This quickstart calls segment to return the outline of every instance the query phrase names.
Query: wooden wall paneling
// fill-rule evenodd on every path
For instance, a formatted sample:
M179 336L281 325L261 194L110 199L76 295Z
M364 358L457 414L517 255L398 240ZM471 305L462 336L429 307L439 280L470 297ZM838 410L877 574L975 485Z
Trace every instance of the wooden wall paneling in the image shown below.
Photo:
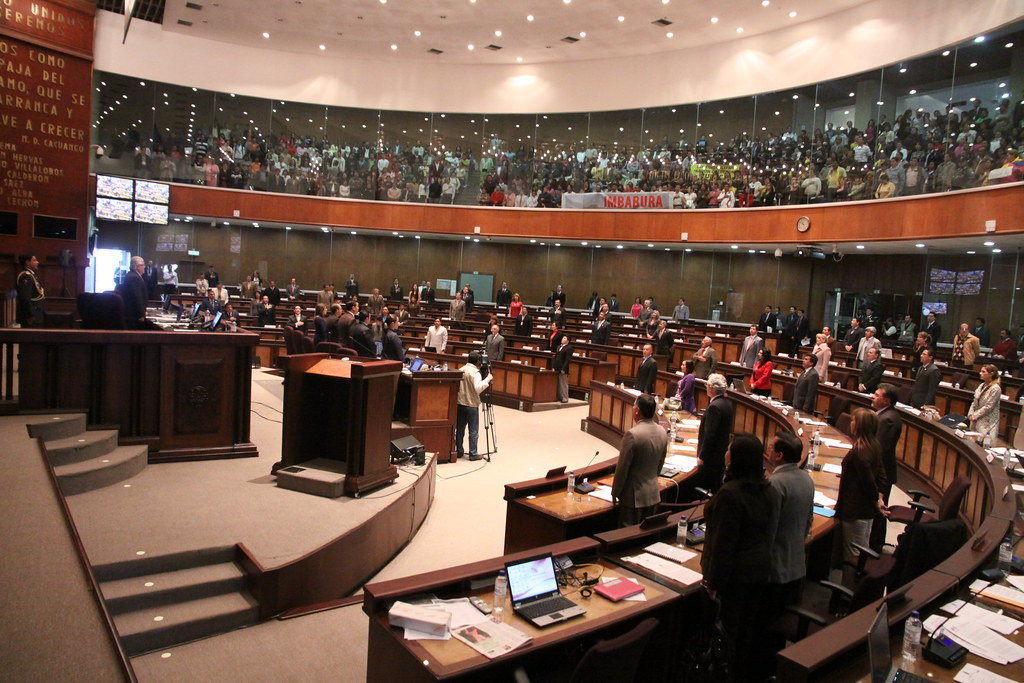
M643 298L652 297L659 306L662 314L670 317L676 300L679 296L674 296L674 280L671 276L671 271L666 270L666 252L653 248L644 250L635 250L635 266L633 282L634 287L629 298L631 306L634 295Z
M420 282L429 280L436 291L437 277L449 278L455 277L458 273L459 246L455 241L429 240L420 240L418 269L416 279ZM439 297L447 297L446 293L437 292Z
M711 277L712 254L708 252L684 252L682 256L682 271L681 296L687 299L687 303L690 308L692 317L705 319L709 318L709 285Z
M530 245L504 244L505 266L508 275L507 280L512 291L520 293L522 300L529 305L543 305L556 283L550 281L547 268L547 247L534 247Z
M610 248L594 249L592 253L592 290L596 289L600 294L610 300L612 293L618 294L619 312L628 314L636 293L635 276L637 265L637 252L632 250L621 250Z
M567 294L567 300L566 305L570 308L585 308L592 291L599 291L594 284L592 261L592 254L595 250L590 247L567 247L564 243L562 247L555 247L550 250L548 281L548 288L550 292L558 284L562 284Z

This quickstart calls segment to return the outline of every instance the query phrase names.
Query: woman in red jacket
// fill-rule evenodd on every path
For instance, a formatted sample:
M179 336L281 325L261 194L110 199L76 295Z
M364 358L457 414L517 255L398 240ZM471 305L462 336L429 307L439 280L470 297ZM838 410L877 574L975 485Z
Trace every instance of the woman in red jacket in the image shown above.
M773 366L771 351L766 348L762 348L758 354L758 359L753 369L753 374L751 382L752 393L760 395L771 397L771 378Z

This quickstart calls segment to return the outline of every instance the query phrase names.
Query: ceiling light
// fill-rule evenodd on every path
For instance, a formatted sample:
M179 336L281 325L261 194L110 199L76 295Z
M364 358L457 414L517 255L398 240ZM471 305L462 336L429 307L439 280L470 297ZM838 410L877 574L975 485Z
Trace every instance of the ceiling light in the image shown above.
M849 93L849 97L855 97L855 93L854 92L850 92L852 93Z
M997 254L1002 252L1002 250L998 248L991 249L993 254Z
M742 27L738 27L736 30L737 33L743 33L744 29Z
M865 246L860 244L855 246L857 247L856 248L860 250L866 249L865 248Z
M531 239L530 242L531 244L536 243L536 239Z
M797 16L797 12L796 11L792 11L788 13L789 18L794 18Z
M617 18L619 22L623 22L625 21L625 17L621 15L617 17Z
M580 33L579 31L579 35L581 38L585 38L587 34L583 31L581 31Z
M496 30L493 34L497 37L501 37L502 35L502 31L500 30Z
M270 38L270 34L267 32L263 32L262 34L263 38L268 39Z
M667 38L673 38L674 36L673 32L667 32L666 35Z
M582 241L581 244L581 246L587 246L588 244L588 242L586 241Z
M975 43L980 43L984 42L986 38L984 35L977 36L974 40Z
M926 245L922 243L919 243L915 244L916 249L917 248L924 248L925 246Z
M910 95L914 95L917 94L917 90L915 89L911 89L909 92Z
M738 249L738 245L734 245L736 244L732 245L731 244L731 249Z
M530 22L534 21L534 15L530 14L531 15L527 15L526 19Z
M1010 48L1014 47L1014 43L1012 42L1007 42L1004 47L1006 48Z
M948 56L950 55L950 51L948 50L946 50L941 53L943 57L944 56Z
M761 5L764 7L768 7L770 4L770 0L762 0Z
M419 37L422 35L421 32L422 31L416 30L414 32L414 36Z
M324 44L320 44L319 47L320 50L322 51L326 50L326 46Z
M982 244L984 244L984 246L991 247L995 245L995 242L993 241L986 241Z
M523 61L523 57L519 56L521 57L517 57L516 60L519 64L520 63Z
M719 20L718 17L712 17L709 21L713 24L718 23Z
M623 249L623 245L620 244L615 247L618 249Z
M467 49L471 51L474 50L474 45L472 44L468 44L467 47Z
M976 253L976 251L972 250L970 250L966 252L966 254L971 255L977 254Z
M655 245L652 243L648 243L647 245L649 248L653 248Z
M352 235L356 235L358 234L357 231L350 231L351 236Z
M794 94L792 97L792 99L796 100L800 97L799 96L798 94Z
M571 1L573 0L563 0L564 4L571 4Z
M393 51L398 49L398 46L395 44L391 44L390 49L393 50Z
M969 66L973 68L978 66L978 63L976 62L972 62Z

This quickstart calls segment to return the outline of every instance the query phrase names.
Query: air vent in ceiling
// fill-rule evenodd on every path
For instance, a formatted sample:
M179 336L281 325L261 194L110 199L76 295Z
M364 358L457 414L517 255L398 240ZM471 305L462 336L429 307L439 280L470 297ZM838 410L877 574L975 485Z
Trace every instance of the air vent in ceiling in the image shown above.
M493 44L489 44L491 45L487 45L485 49L487 49L493 51L497 51L503 49L502 46L495 45Z
M671 25L673 22L664 18L662 18L652 22L652 24L663 27Z
M435 48L430 48L427 52L431 54L439 55L443 53L443 51L439 49Z
M193 22L181 19L177 19L177 24L189 27L193 26Z
M579 38L572 36L567 36L563 38L562 37L561 41L564 42L571 44L578 42L579 42Z
M189 9L196 10L202 10L202 5L192 2L186 2L185 7Z

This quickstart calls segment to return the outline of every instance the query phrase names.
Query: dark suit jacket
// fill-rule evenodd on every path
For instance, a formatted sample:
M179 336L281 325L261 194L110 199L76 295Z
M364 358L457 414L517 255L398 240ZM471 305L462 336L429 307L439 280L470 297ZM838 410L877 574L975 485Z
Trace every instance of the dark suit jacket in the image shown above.
M552 369L563 374L568 374L569 367L572 356L572 345L567 343L560 346L555 353L552 363Z
M889 487L895 484L897 476L897 461L896 450L901 434L903 425L902 418L898 410L890 406L877 413L879 423L877 436L882 448L882 462L886 475Z
M326 341L338 343L340 341L339 334L339 317L329 314L325 317L326 331Z
M514 334L518 336L531 336L533 329L532 316L525 314L527 315L522 315L516 318L514 325Z
M405 351L400 338L397 333L393 330L387 329L382 340L382 359L387 360L400 361L404 361Z
M270 325L274 325L276 322L276 309L272 303L264 305L262 302L256 305L256 311L258 324L263 326Z
M148 299L148 288L142 276L131 270L117 290L121 294L123 301L123 317L127 328L132 329L138 326L141 319L145 317L146 309L146 303Z
M592 344L608 345L610 339L611 326L606 319L602 324L595 323L590 340Z
M429 303L433 303L435 300L435 290L432 288L425 288L421 293L420 298L421 302Z
M561 345L561 341L566 337L566 334L560 330L552 336L551 334L548 334L549 346L549 350L553 351L557 351Z
M793 403L793 407L797 410L803 411L807 413L813 413L816 400L816 396L820 378L816 368L813 366L801 374L797 380L794 390Z
M674 335L670 330L666 329L660 337L655 337L655 353L658 355L670 355L675 339Z
M280 290L276 288L272 288L268 286L268 287L263 290L262 294L268 297L269 302L274 305L277 306L281 303L281 294Z
M403 289L400 285L396 285L392 284L389 290L389 298L393 299L398 300L402 299L404 294Z
M922 366L918 370L911 398L911 405L916 408L920 408L924 405L933 405L941 376L941 372L936 366L934 362Z
M508 306L512 301L513 295L511 291L507 289L501 289L496 293L495 303L500 306Z
M350 342L349 346L355 350L360 357L374 358L376 354L373 336L368 326L356 320L352 325L350 329Z
M933 349L936 346L940 340L941 334L941 325L937 320L936 322L928 324L924 327L923 331L927 332L931 337L931 345Z
M860 340L864 335L864 329L861 325L856 328L850 328L844 337L843 344L846 346L852 346L854 350L856 350Z
M878 387L882 379L884 367L879 359L874 362L863 361L858 383L864 385L866 393L873 393Z
M288 317L287 324L304 333L309 328L309 317L302 315L297 319L295 315L291 313ZM296 324L300 322L304 323L301 327Z
M697 457L701 460L705 469L712 468L718 478L716 482L712 484L712 492L716 491L721 485L721 477L725 469L725 456L733 429L734 409L732 403L726 396L722 395L712 399L701 420L698 435Z
M767 313L763 312L759 318L758 329L761 332L767 332L767 328L771 327L774 331L778 331L778 325L776 317L773 312Z
M634 388L644 393L654 393L655 381L658 367L655 358L653 356L645 358L638 367L637 374L634 385Z
M809 319L805 316L796 319L795 326L795 339L801 340L810 336L810 328Z

